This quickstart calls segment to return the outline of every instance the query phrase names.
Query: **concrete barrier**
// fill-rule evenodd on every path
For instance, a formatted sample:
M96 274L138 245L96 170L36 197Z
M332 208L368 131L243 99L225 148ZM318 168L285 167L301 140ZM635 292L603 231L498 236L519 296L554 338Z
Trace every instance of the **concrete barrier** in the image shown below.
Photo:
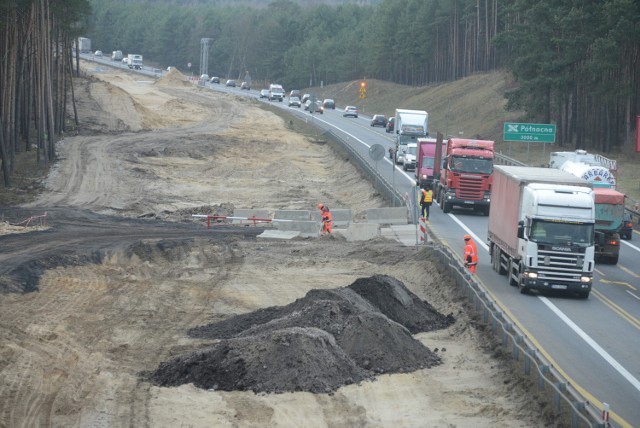
M351 223L348 228L338 231L345 236L346 240L351 242L356 241L363 241L373 239L380 235L380 225L372 223Z
M367 220L368 223L385 224L408 224L407 207L387 207L385 208L372 208L366 210Z
M305 237L316 237L320 235L320 229L321 225L315 221L298 221L294 220L288 221L279 221L274 218L273 223L274 227L281 231L295 231L300 232L300 236Z
M283 220L308 221L311 220L310 211L308 210L276 210L274 214L274 219Z

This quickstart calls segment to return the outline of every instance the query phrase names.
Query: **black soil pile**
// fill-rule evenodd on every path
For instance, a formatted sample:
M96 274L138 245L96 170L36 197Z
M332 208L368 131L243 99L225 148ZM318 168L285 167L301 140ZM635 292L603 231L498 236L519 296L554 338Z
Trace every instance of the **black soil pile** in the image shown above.
M441 315L429 304L410 292L401 281L391 277L379 275L357 279L351 286L330 290L312 290L304 297L286 306L267 308L233 317L224 321L192 329L188 334L198 338L221 339L219 343L207 349L163 363L150 377L152 382L161 386L176 386L190 382L201 388L231 391L278 392L306 391L317 393L329 393L342 386L371 379L377 374L408 372L441 364L440 358L414 338L411 334L445 328L454 322L454 317Z

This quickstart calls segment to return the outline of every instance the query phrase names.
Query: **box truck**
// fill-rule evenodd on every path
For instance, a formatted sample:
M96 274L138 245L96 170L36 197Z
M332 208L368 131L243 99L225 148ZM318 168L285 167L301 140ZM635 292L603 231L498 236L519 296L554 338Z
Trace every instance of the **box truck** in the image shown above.
M589 183L561 170L541 167L505 166L495 166L488 229L489 250L493 269L501 275L506 274L510 285L517 286L523 294L533 290L545 291L558 290L577 293L581 298L587 298L591 292L595 250L594 241L595 219L594 195Z
M396 109L395 114L395 120L394 125L396 134L395 151L395 164L404 164L404 155L407 149L407 143L417 143L417 138L423 138L428 136L428 114L426 111L418 110Z

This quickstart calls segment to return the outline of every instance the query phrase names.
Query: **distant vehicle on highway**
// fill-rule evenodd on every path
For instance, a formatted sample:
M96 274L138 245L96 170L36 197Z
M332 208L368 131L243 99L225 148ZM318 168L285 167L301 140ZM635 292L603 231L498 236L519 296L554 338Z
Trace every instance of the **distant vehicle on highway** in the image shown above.
M300 90L291 90L289 96L290 97L296 97L300 98Z
M210 81L208 80L210 79L208 74L203 74L200 76L200 80L206 81Z
M103 54L101 50L96 50L94 54L96 56L101 56L99 57L103 56Z
M236 83L235 80L230 79L226 81L226 86L229 87L236 87Z
M301 107L301 102L299 97L297 96L290 96L289 98L288 105L289 107L293 106L297 107Z
M121 61L123 57L123 54L121 50L114 50L116 51L112 51L111 60L114 61Z
M389 133L393 132L395 127L395 117L390 117L387 122L386 127L386 132Z
M358 111L356 107L354 106L346 106L343 112L343 117L351 117L358 118Z
M623 224L619 232L619 234L622 239L631 240L633 235L633 223L632 216L629 212L625 212L623 218Z
M260 98L268 98L269 96L269 90L267 89L262 89L260 92Z
M211 83L219 84L220 82L220 78L216 76L212 76L214 77L211 77L210 82Z
M335 109L335 101L332 99L325 99L323 103L323 107L326 109Z
M307 102L311 95L307 93L308 94L304 94L301 99L301 103L304 104Z
M250 84L248 82L244 81L243 81L240 86L241 90L250 90Z
M381 114L375 114L372 118L370 124L371 127L377 126L381 126L386 128L387 122L387 117Z

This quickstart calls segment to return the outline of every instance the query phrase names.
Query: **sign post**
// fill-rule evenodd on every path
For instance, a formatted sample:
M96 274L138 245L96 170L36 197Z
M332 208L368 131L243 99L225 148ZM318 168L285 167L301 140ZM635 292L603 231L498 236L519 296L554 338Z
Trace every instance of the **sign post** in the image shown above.
M503 130L503 141L527 142L528 144L527 149L529 158L529 143L544 143L543 148L543 159L546 155L545 152L547 143L555 143L556 129L556 125L552 124L511 123L505 122Z

